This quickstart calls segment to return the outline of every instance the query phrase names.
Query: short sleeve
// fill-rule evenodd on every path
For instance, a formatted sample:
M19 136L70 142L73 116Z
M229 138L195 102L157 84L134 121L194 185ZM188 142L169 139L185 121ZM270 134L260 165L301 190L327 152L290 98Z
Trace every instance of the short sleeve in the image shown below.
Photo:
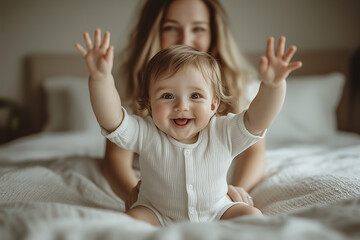
M248 83L246 87L246 99L249 104L251 103L257 94L261 83L260 81L253 81L249 83ZM250 106L246 106L247 109Z
M143 132L145 127L146 129L146 124L144 120L140 117L133 115L129 115L123 107L124 117L122 122L117 129L110 133L105 130L106 129L101 128L101 134L112 142L122 148L139 153L138 152L144 137L147 134L139 134Z
M212 120L211 123L213 126L214 131L213 134L218 137L219 141L225 144L231 153L232 157L236 156L258 141L264 138L267 130L264 130L261 134L257 136L250 133L246 128L244 122L244 117L246 110L238 114L234 114L230 113L226 116L217 117Z

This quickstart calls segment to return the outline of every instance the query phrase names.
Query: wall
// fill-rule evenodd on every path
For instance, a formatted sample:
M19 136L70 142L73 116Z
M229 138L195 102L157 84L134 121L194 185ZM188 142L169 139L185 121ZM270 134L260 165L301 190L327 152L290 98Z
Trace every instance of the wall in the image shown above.
M60 1L52 0L1 0L0 5L0 98L8 98L20 103L24 102L24 88L22 68L23 61L26 56L36 53L68 53L77 51L73 46L76 41L82 42L81 34L85 31L92 32L94 28L98 27L112 32L112 41L117 50L121 49L127 41L127 35L137 14L135 10L139 1L123 0L64 0ZM267 37L285 35L289 43L297 45L299 49L307 50L311 49L346 48L353 50L360 45L360 1L354 0L221 0L229 15L231 25L242 49L246 51L264 51Z

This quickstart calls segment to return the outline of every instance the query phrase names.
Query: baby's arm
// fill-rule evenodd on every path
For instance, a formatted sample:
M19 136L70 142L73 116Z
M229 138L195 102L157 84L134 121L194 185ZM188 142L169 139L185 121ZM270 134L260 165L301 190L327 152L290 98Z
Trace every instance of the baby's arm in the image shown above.
M94 43L93 44L87 32L83 34L87 50L84 49L80 44L76 43L75 46L79 52L83 55L87 65L90 74L89 79L89 87L91 104L97 120L102 127L108 131L111 132L117 128L122 122L123 116L120 97L116 89L112 74L113 58L114 53L113 46L109 46L110 40L110 32L105 32L103 40L101 43L101 33L100 29L95 29Z
M265 129L269 127L281 109L285 98L286 88L286 78L290 72L301 67L303 63L299 62L290 63L291 59L296 51L296 47L292 45L284 54L285 44L285 37L281 37L278 42L276 51L274 51L274 38L268 38L267 45L266 55L261 58L259 66L259 72L262 82L257 95L249 106L244 118L245 125L249 132L255 135L261 134Z

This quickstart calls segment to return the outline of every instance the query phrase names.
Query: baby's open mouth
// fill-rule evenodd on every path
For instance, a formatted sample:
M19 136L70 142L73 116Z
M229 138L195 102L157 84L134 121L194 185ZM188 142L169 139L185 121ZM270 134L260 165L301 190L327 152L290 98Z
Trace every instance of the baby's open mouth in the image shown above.
M178 119L173 119L174 123L179 126L185 126L190 120L191 119L181 118L176 118Z

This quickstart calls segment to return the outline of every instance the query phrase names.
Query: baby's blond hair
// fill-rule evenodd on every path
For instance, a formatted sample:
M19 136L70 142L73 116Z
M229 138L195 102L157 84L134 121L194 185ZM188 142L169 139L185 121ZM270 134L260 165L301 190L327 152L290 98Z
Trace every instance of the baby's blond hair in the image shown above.
M148 109L150 102L149 95L150 83L159 79L169 78L178 72L178 71L187 67L193 67L201 72L205 80L211 85L214 94L214 98L218 98L222 102L226 102L230 99L224 92L221 79L221 71L218 62L210 55L208 53L202 52L192 47L181 45L175 45L160 51L149 61L142 76L140 94L138 98L138 102L141 110ZM218 107L217 114L222 115L225 110Z

